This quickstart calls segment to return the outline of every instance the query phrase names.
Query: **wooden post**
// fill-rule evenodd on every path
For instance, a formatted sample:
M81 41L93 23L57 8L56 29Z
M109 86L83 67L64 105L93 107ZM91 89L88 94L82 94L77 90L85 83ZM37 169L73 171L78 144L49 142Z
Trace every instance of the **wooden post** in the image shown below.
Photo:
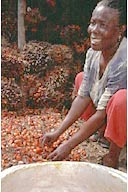
M23 45L24 46L26 42L25 37L25 31L24 20L24 16L26 12L26 0L18 0L18 47L21 51L23 49Z
M24 17L26 13L26 0L18 0L18 47L20 51L22 51L25 44L26 44L25 35L25 28L24 21ZM23 104L23 111L24 111L26 107L26 103L27 93L24 80L24 73L21 77L20 81L20 85L23 95L22 106Z

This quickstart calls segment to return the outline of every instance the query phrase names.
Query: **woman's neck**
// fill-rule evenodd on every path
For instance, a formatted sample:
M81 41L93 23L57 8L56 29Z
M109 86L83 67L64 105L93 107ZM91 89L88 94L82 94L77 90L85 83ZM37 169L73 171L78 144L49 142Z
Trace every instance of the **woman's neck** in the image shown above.
M109 62L112 58L116 52L118 48L120 43L117 44L119 45L115 44L117 45L112 48L108 50L102 51L102 53L100 57L100 66L99 77L101 78L102 77L107 65L108 65Z
M115 46L109 49L102 51L102 57L105 63L107 64L112 58L116 52L120 44L120 42L118 42Z

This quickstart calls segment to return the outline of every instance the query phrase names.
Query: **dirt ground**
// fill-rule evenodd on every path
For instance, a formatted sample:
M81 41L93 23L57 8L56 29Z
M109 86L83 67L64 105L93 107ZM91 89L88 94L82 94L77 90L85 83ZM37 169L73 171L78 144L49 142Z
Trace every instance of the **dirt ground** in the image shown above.
M88 141L88 142L86 141L81 144L81 145L84 149L85 147L86 153L87 155L85 159L83 159L83 161L88 162L96 163L98 164L102 164L102 157L106 154L108 153L108 149L104 148L97 142ZM120 171L127 172L127 159L126 146L122 151L120 157L119 164L119 168L118 168Z

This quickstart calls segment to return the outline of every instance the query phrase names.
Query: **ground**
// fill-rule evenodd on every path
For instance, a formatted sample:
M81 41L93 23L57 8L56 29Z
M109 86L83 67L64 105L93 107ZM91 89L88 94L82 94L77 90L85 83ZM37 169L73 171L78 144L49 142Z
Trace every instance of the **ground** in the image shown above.
M103 154L104 156L107 152L108 154L108 149L106 149L100 146L101 145L97 142L86 142L86 141L81 144L83 146L83 148L84 146L87 154L87 156L85 160L86 161L94 163L102 164L102 160ZM127 168L126 164L127 162L126 157L127 159L126 155L127 157L126 152L126 147L121 154L119 162L119 168L118 168L120 171L127 172Z
M47 146L43 147L40 142L41 137L44 133L49 131L53 131L58 128L63 119L65 115L59 112L54 109L48 109L25 109L24 111L12 112L6 110L2 110L1 121L2 119L1 128L1 136L2 158L2 170L17 164L25 164L37 162L42 162L47 161L47 157L49 153L55 149L59 144L68 139L78 130L83 122L79 120L74 124L54 143L52 147L48 148ZM102 164L102 158L107 152L108 154L108 149L102 147L98 142L94 142L87 140L82 143L72 151L72 152L66 160L73 161L82 161L95 163ZM127 171L126 164L126 154L125 149L121 155L119 166L119 170L125 172Z

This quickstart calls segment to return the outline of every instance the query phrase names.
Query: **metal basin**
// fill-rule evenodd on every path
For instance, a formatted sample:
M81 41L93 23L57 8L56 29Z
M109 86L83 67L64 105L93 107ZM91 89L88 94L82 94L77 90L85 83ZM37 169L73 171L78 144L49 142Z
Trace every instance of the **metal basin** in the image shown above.
M101 165L83 162L72 162L62 161L60 162L52 162L38 163L23 165L14 166L5 170L1 172L1 192L127 192L127 174L117 170L110 168L105 167Z

